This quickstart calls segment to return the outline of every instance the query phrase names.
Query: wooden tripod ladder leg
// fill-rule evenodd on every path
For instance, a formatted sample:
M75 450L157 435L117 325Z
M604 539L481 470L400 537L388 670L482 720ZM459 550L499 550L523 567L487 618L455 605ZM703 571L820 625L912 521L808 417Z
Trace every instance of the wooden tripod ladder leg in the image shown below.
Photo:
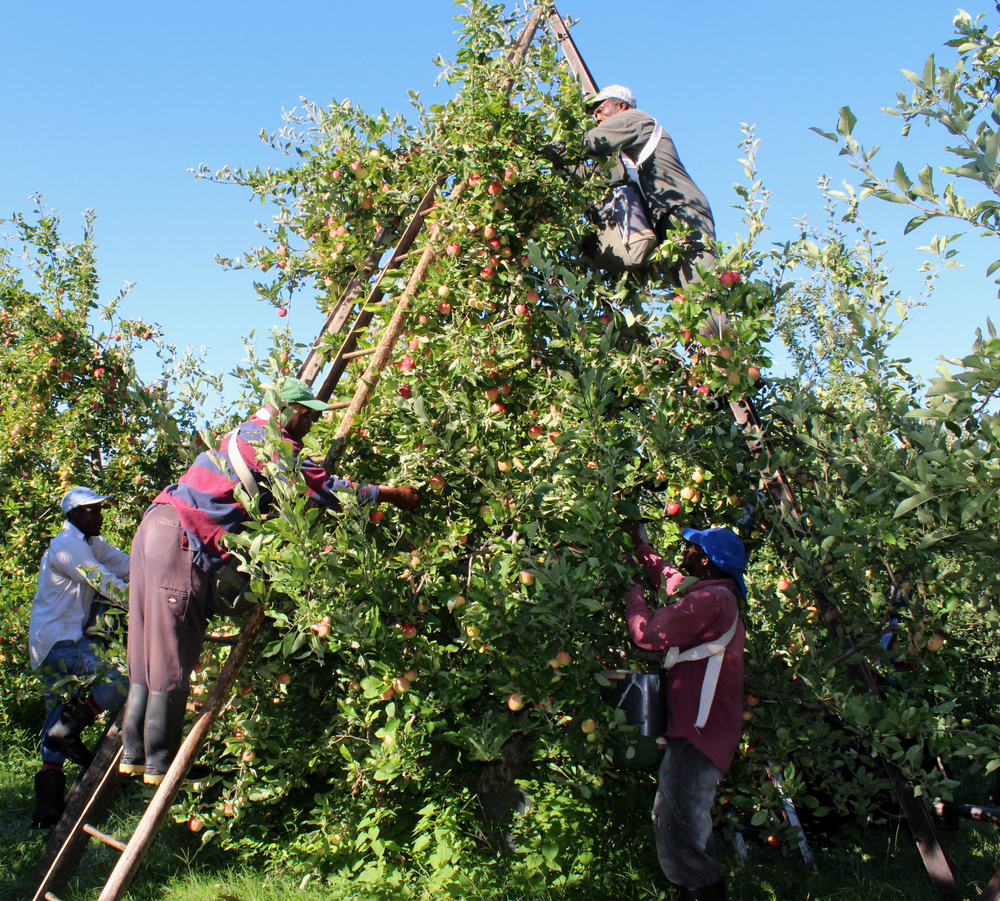
M229 697L233 686L248 656L253 643L265 620L264 609L255 605L246 615L240 634L205 703L201 714L188 734L131 837L126 844L120 857L100 896L100 901L120 901L168 814L185 776Z
M60 890L70 877L91 836L107 840L96 828L117 794L125 778L117 769L121 753L121 710L95 749L94 760L73 786L66 800L66 808L58 823L49 832L46 848L35 869L35 878L40 881L32 901L42 901Z

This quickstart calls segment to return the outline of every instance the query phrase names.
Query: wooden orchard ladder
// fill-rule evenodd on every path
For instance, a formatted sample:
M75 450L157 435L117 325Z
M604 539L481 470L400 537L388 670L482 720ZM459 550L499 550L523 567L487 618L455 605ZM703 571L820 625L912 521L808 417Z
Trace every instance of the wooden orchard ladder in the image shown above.
M120 716L111 724L95 750L95 759L70 790L62 819L51 829L46 847L34 873L40 883L32 901L60 901L55 893L69 880L92 836L122 853L100 894L99 901L121 901L170 811L186 775L226 703L266 617L262 607L255 606L247 613L237 639L220 639L234 645L199 714L131 837L124 843L96 828L126 779L117 769L121 754ZM424 194L406 228L374 281L368 283L385 251L385 243L394 230L394 225L380 228L359 272L351 280L322 327L297 375L311 386L325 366L331 337L340 332L353 312L355 320L330 360L333 364L315 395L328 401L351 360L367 356L373 357L351 400L331 404L332 409L345 409L331 453L349 436L355 417L370 402L380 377L405 326L412 299L437 254L431 246L426 246L375 347L357 350L358 338L367 330L383 297L382 280L406 259L447 177L442 175ZM545 10L540 6L526 25L508 59L521 62ZM453 201L464 191L467 182L459 182L448 195ZM367 296L359 308L358 303L367 285ZM509 78L505 86L509 94L512 82Z

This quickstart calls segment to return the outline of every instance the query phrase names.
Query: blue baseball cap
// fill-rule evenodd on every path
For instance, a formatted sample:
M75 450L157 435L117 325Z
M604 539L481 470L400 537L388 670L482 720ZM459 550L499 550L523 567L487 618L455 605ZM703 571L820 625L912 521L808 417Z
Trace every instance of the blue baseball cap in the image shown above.
M70 489L63 497L61 503L62 510L67 514L77 507L98 504L100 504L110 499L110 496L101 496L89 488L77 486Z
M742 574L746 564L746 552L741 540L731 529L723 528L697 530L686 528L680 532L685 541L700 546L713 564L719 569L732 577L741 594L746 596L747 590Z

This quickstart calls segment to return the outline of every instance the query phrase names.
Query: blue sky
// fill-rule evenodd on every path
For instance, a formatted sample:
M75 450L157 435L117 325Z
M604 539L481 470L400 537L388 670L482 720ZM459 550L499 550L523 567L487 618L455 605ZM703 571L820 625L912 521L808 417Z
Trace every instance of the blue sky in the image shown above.
M258 141L259 130L274 131L301 96L322 104L348 97L368 109L408 112L407 88L432 96L435 55L454 56L457 8L449 1L269 4L265 2L137 4L99 0L83 5L58 0L50 4L8 4L0 36L0 117L5 131L0 153L0 217L30 208L29 194L38 190L63 215L65 234L72 237L84 208L96 208L102 292L110 298L126 280L137 283L126 312L160 322L172 343L207 347L209 368L229 371L242 356L241 336L277 324L272 309L255 302L249 273L223 273L214 255L234 256L259 241L253 220L269 214L240 189L195 182L189 167L281 165L283 160ZM721 240L741 230L732 184L743 176L737 161L741 121L756 124L761 175L774 194L770 220L773 241L792 237L795 217L823 218L816 177L859 181L830 143L807 130L814 125L833 131L839 107L849 104L860 120L854 134L866 145L881 144L880 172L903 159L912 175L927 161L944 162L944 134L915 127L907 140L899 138L899 122L879 111L908 87L899 69L919 70L932 51L947 65L955 8L947 3L912 0L814 2L707 0L695 5L646 0L616 6L596 0L563 0L559 11L581 20L574 36L598 83L624 82L673 135L682 159L713 205ZM899 341L899 356L913 356L915 371L931 376L936 356L968 353L975 328L997 312L996 287L984 274L992 243L966 237L965 269L949 273ZM905 212L873 201L865 217L890 243L889 263L905 296L921 291L916 247L933 237L933 223L904 238ZM299 340L310 341L320 322L300 302L289 320Z

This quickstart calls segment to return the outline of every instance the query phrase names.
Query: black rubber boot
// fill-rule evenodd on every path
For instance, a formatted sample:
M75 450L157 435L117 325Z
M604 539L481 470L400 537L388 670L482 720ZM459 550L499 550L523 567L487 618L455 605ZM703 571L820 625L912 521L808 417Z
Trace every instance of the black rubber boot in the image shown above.
M121 733L123 746L122 756L119 765L119 772L130 774L142 774L145 768L144 727L147 706L148 688L144 685L134 683L130 685L123 716Z
M149 691L147 700L144 724L144 740L145 758L144 783L159 784L163 779L181 743L188 691L163 692Z
M83 767L89 766L93 759L93 755L81 741L80 736L84 729L92 723L96 714L83 702L78 699L73 699L62 706L58 722L43 736L43 743L47 749L60 754Z
M36 801L31 816L31 828L40 829L48 829L59 821L65 807L64 801L66 782L65 774L60 770L53 769L36 773L34 779Z

